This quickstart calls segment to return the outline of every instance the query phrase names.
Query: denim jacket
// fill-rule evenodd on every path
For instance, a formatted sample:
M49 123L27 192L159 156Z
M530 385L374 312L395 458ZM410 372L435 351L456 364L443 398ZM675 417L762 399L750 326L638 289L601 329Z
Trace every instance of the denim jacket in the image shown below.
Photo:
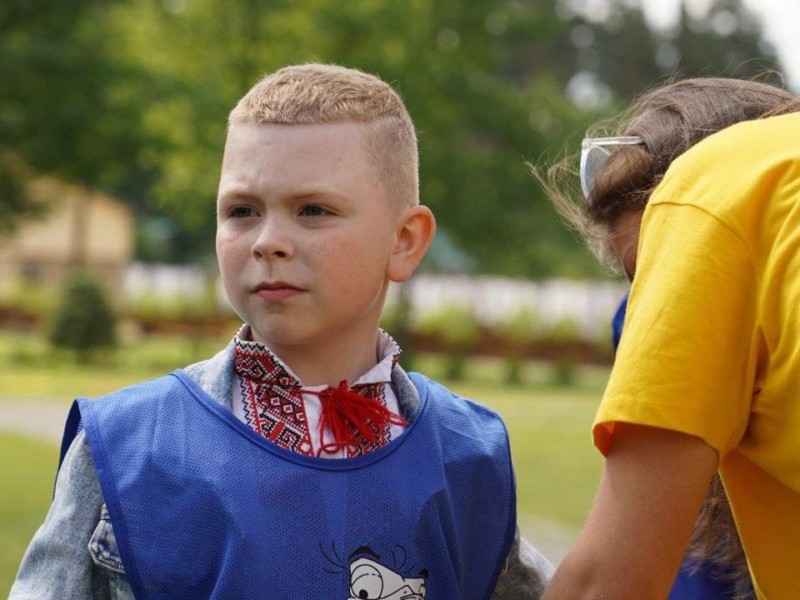
M103 499L86 436L80 432L66 454L59 472L53 501L44 523L37 531L26 552L10 595L10 600L129 600L134 598L119 555L112 525ZM544 557L522 538L517 532L503 572L492 596L493 600L509 600L539 598L554 568ZM211 397L230 408L234 375L232 365L234 348L231 344L211 359L188 367L186 371ZM395 366L392 378L402 413L411 422L415 417L420 404L416 390L403 370Z

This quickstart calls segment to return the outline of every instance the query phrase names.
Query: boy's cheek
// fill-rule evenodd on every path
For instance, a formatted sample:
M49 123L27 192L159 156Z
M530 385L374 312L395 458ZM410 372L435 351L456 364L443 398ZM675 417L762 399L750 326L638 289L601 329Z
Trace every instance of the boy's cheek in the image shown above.
M241 237L242 232L237 230L229 224L225 222L217 224L216 243L218 248L222 245L227 245L234 242Z

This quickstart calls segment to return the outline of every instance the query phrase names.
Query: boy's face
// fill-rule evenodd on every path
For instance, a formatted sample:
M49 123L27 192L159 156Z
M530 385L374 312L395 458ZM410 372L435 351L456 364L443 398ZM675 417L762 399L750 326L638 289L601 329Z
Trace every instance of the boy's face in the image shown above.
M373 345L391 269L401 211L393 208L363 145L367 125L353 122L327 124L291 125L245 123L231 126L226 143L218 197L216 249L224 286L233 307L251 327L254 338L284 357L311 344L318 348L333 340Z

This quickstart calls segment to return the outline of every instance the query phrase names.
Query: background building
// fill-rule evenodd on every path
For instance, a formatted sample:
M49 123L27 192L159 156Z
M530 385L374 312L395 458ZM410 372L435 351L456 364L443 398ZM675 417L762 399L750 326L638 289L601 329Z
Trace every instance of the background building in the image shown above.
M12 233L0 239L0 286L14 285L23 282L57 288L70 271L84 266L102 281L111 297L119 300L122 296L125 271L133 256L135 226L132 208L102 193L67 183L51 177L40 177L28 183L25 191L34 201L47 203L50 209L39 219L26 220Z

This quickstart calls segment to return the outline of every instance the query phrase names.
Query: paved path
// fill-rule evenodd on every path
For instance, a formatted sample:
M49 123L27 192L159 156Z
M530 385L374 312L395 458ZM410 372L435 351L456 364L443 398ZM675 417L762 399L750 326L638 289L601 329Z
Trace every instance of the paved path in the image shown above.
M0 398L0 430L14 431L59 445L64 429L64 425L69 408L69 404L64 405L58 402L39 400L16 401Z
M560 523L523 515L520 519L519 524L523 537L549 559L553 564L558 565L563 559L574 542L575 536Z
M38 400L15 401L0 397L0 431L11 431L43 440L57 446L60 442L69 406L58 402ZM560 563L573 541L574 536L558 523L534 518L527 518L519 523L524 537L556 564Z

